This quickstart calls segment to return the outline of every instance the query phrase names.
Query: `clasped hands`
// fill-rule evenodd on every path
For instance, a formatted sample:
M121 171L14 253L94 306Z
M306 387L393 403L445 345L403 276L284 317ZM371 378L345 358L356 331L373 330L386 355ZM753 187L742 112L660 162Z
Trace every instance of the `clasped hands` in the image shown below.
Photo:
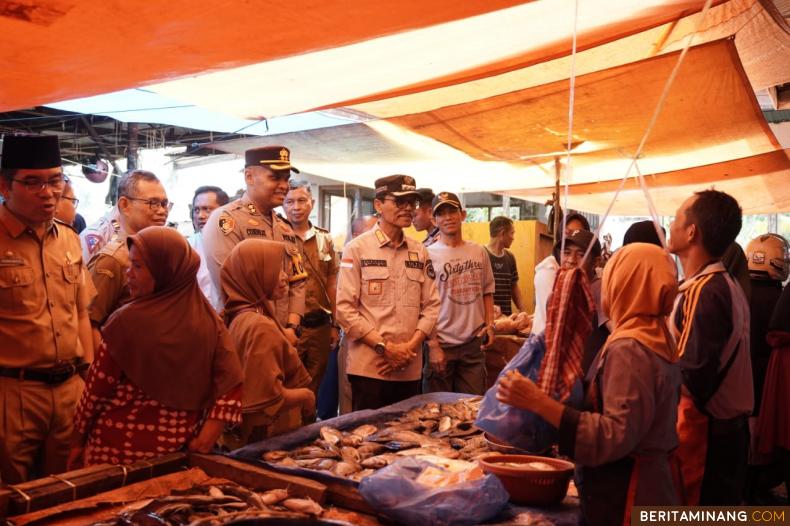
M415 346L410 342L391 342L387 341L384 354L379 358L378 367L379 374L384 375L388 375L394 372L402 370L417 356Z

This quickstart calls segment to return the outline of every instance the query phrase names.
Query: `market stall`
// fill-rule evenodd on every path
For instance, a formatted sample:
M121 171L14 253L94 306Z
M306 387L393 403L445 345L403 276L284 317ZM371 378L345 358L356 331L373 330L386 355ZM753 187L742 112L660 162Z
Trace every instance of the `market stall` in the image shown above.
M231 524L242 520L275 518L319 525L321 520L337 523L371 525L393 520L368 502L360 490L361 480L401 461L405 466L424 461L449 472L501 453L501 448L485 439L481 431L472 425L480 399L457 393L436 393L418 396L379 410L358 411L302 428L297 431L250 445L226 455L203 455L176 453L126 466L99 465L0 489L0 514L11 525L52 524L62 526L93 524L106 526L120 524ZM488 524L531 524L538 520L545 524L566 525L577 524L579 517L578 497L572 482L561 502L546 506L525 506L511 501L490 520ZM357 462L365 467L350 474L336 468ZM426 496L437 488L425 486ZM442 477L428 480L433 484Z

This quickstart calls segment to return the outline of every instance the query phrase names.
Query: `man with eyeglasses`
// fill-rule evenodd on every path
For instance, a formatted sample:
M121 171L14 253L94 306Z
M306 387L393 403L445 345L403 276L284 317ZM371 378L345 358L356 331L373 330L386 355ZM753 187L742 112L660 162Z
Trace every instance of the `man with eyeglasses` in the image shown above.
M287 296L275 302L275 310L278 321L282 324L291 343L295 346L301 333L301 319L304 312L307 273L303 265L301 240L297 237L288 221L273 210L282 205L288 192L288 182L291 172L300 173L290 162L290 151L282 146L266 146L245 151L245 166L244 173L246 190L240 198L214 211L203 229L203 237L208 269L217 290L221 291L220 276L221 266L235 245L247 238L260 238L283 242L288 255L283 262L284 268L289 277L289 288Z
M394 175L376 180L374 205L380 219L374 228L353 240L345 247L341 261L337 295L337 316L348 340L347 374L352 387L352 410L376 409L420 394L423 356L421 345L434 329L439 313L439 298L434 281L435 275L427 250L421 243L405 236L403 230L412 224L413 211L419 203L414 178L403 175Z
M119 183L118 207L120 214L121 233L101 249L87 264L98 294L90 309L91 324L94 328L94 341L97 346L101 338L98 331L112 312L129 301L130 297L126 273L130 264L126 238L150 226L164 226L172 204L168 201L165 189L154 173L143 170L133 170L122 177Z
M334 320L335 303L338 263L332 238L329 231L312 224L309 219L314 204L309 181L290 180L288 193L284 202L284 209L295 233L302 240L303 256L308 278L306 282L305 313L302 319L303 332L299 340L297 347L301 360L312 378L309 387L317 397L328 363L330 353L337 343L339 336ZM323 400L318 400L318 417L324 419L337 415L337 407L322 407Z
M228 194L220 188L215 186L201 186L195 190L191 207L191 211L194 234L188 237L188 242L200 256L201 261L197 276L199 287L214 308L218 312L222 310L223 304L220 293L213 284L206 262L206 254L203 242L202 231L212 212L221 206L226 205L230 200Z
M79 235L83 254L83 260L87 262L101 250L109 242L119 237L126 237L121 231L120 213L117 204L94 223L86 227Z
M94 353L87 310L94 294L83 263L78 237L71 227L53 218L67 180L62 173L59 145L56 136L5 136L0 171L0 190L5 202L0 208L0 400L0 481L12 485L36 477L65 471L73 427L73 414L84 385L78 373L85 370Z

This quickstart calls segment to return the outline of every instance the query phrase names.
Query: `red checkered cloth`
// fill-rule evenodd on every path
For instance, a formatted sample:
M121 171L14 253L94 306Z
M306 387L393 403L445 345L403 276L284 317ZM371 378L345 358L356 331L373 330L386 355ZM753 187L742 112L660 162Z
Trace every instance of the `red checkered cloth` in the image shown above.
M582 365L584 342L592 330L592 319L596 308L590 289L588 280L581 268L566 269L561 267L556 276L552 292L547 305L547 320L545 332L545 340L546 350L538 376L537 385L545 393L561 401L565 400L569 395L575 382L582 376Z

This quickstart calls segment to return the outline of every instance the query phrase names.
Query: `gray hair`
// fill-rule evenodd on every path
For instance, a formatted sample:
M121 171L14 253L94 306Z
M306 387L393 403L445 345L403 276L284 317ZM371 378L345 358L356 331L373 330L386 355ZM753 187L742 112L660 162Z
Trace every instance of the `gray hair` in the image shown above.
M289 191L298 189L303 188L312 196L311 185L309 181L304 180L290 179L289 182Z
M123 175L118 184L118 197L134 197L133 193L137 191L139 181L160 182L157 176L152 172L144 170L133 170Z

